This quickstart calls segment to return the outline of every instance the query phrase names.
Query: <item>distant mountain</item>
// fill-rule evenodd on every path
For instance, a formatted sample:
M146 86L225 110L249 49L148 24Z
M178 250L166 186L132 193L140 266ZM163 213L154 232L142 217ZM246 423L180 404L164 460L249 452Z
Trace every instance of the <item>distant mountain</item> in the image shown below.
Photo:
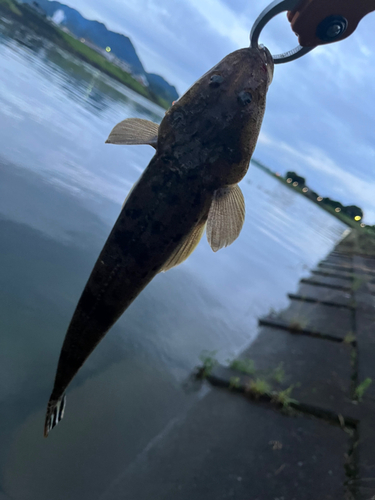
M151 73L146 73L146 76L149 81L150 87L155 93L168 101L169 101L171 97L173 101L177 100L179 96L174 86L170 85L169 83L164 80L164 78L159 75Z
M164 78L159 75L146 72L142 64L130 39L124 35L108 30L104 24L97 21L88 20L81 15L78 11L57 1L43 0L36 0L39 7L45 12L47 16L59 22L60 25L65 27L78 38L84 38L101 48L111 47L111 52L120 59L127 63L132 69L134 75L138 75L146 77L150 85L149 89L156 94L160 95L169 102L176 100L179 96L174 86L170 85ZM22 2L30 5L35 4L35 0L22 0Z

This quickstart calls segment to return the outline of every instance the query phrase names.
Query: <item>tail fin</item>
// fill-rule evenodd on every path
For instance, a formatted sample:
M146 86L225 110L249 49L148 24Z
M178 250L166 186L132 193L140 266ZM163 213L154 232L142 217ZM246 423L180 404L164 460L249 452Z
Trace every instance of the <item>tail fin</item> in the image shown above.
M58 400L50 400L47 407L47 411L44 429L44 437L47 437L49 433L60 421L63 417L66 403L66 397L64 393Z

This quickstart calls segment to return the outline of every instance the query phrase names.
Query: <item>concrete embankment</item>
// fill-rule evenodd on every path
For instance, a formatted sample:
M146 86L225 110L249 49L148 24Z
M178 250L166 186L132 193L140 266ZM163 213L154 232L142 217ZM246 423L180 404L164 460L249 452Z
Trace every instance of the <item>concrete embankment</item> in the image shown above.
M141 465L123 477L108 498L118 498L121 491L127 499L151 498L155 500L214 500L227 499L250 500L366 500L375 499L375 382L375 302L375 255L372 238L352 233L300 283L298 292L290 295L290 307L259 320L259 336L244 353L228 367L206 363L206 378L215 387L148 452Z

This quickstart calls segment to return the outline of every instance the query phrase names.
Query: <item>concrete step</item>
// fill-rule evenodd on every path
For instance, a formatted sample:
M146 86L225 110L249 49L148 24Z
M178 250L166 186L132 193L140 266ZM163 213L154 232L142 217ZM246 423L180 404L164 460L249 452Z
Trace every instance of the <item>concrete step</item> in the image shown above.
M354 331L354 321L353 312L349 309L345 307L339 308L333 308L330 306L317 303L312 303L295 300L291 300L290 306L285 310L279 313L259 319L259 324L278 327L299 333L309 334L329 338L333 340L343 340L350 335L352 336Z
M340 265L331 263L323 260L318 265L319 268L326 268L341 271L346 271L351 272L353 268L351 263L349 264L342 264Z
M339 271L330 269L318 268L320 267L317 268L312 270L311 272L313 275L330 277L335 278L344 279L342 280L352 281L355 275L351 272L345 271Z
M352 287L347 285L331 284L322 280L315 279L315 277L310 277L312 278L304 278L300 280L300 283L312 285L317 286L320 288L330 288L332 289L339 290L351 293L352 291Z
M301 297L305 297L313 300L330 302L338 305L349 306L353 304L352 294L350 292L329 288L322 286L318 286L302 283L301 283L296 294Z
M326 305L334 307L347 307L353 310L355 309L354 305L348 304L348 305L327 300L323 300L319 298L312 298L295 294L288 294L288 297L293 300L299 300L305 302Z
M348 261L345 260L345 261L334 259L335 260L331 259L327 258L327 259L321 261L321 263L324 263L330 265L344 267L348 268L352 268L352 260Z
M346 288L350 288L351 286L351 281L345 278L331 276L327 276L318 274L314 274L310 276L306 278L306 279L325 285L342 287Z
M244 377L243 384L246 380L259 378L268 382L271 386L273 391L282 391L293 386L290 397L296 400L303 405L330 412L335 415L342 414L355 419L356 410L351 401L352 380L351 361L353 348L350 344L333 342L308 336L294 335L286 331L268 327L261 327L256 339L247 350L243 352L239 358L240 361L245 361L244 366L254 365L256 371L252 374L239 373ZM221 378L229 377L222 372ZM217 378L221 374L213 372ZM234 376L236 370L232 371Z

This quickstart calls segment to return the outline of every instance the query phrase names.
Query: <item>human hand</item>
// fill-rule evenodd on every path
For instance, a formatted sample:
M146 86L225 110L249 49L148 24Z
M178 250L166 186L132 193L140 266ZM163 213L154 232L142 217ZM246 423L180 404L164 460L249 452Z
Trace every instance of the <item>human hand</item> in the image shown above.
M369 13L375 10L375 0L302 0L294 10L288 12L287 16L293 30L298 36L298 41L301 46L315 46L342 40L351 35L355 30L360 20Z

